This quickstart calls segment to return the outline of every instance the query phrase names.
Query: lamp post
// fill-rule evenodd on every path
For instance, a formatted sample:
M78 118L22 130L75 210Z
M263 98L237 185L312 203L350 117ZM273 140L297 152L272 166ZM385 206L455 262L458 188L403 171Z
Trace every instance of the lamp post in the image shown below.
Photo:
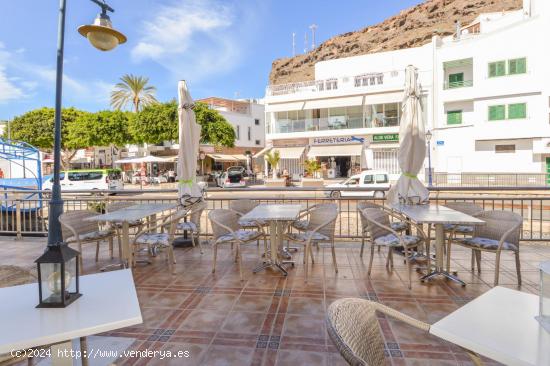
M425 135L426 137L428 152L428 185L431 187L433 185L432 176L431 154L431 146L430 142L432 137L432 134L430 130L428 130Z
M60 177L61 155L61 134L62 126L61 122L62 106L62 87L64 48L65 25L66 0L59 0L59 7L57 53L56 90L54 130L54 161L52 194L49 206L49 216L48 247L54 246L62 244L62 238L61 225L59 221L59 217L63 211L63 202L61 196ZM126 42L126 37L121 33L113 29L107 11L114 12L114 10L103 1L97 0L89 0L101 7L101 12L95 20L93 25L86 25L79 27L78 32L87 38L93 46L101 50L106 51L113 49L119 44Z

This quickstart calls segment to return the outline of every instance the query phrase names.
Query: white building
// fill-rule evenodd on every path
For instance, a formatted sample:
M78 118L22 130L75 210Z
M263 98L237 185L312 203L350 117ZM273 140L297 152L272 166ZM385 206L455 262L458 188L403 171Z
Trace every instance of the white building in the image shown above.
M303 159L317 158L329 165L334 161L338 175L345 176L360 168L361 140L368 144L367 163L369 168L386 170L393 174L398 173L397 158L398 144L397 137L404 83L404 69L408 64L418 67L423 94L423 110L428 129L434 134L431 143L432 166L436 172L505 173L550 173L550 70L547 65L549 59L550 3L546 0L524 0L523 10L478 15L475 21L460 29L459 35L442 38L434 35L432 42L420 47L319 62L315 66L315 81L269 86L266 91L266 133L267 145L279 150L282 158L281 168L299 175L303 170Z

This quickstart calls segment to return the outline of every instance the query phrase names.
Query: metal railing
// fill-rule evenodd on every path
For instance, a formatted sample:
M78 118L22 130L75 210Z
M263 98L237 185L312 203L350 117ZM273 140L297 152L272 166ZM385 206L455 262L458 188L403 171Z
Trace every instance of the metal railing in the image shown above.
M465 81L460 81L450 82L446 81L444 84L444 88L445 90L452 89L467 87L472 87L474 83L473 80L463 80Z
M530 187L499 189L480 187L469 187L460 189L445 187L433 187L431 191L431 204L443 204L456 201L474 202L487 210L507 210L519 213L524 219L522 241L550 241L550 196L536 195L537 192L542 194L542 189ZM211 230L207 217L208 211L220 208L228 208L231 201L246 198L255 199L263 203L294 203L308 207L324 201L337 201L340 211L336 229L336 237L343 239L357 239L361 238L360 218L356 203L361 200L370 200L383 205L386 200L369 197L344 197L333 199L327 196L328 189L322 187L294 188L269 188L229 189L210 189L206 198L208 207L201 220L202 235L211 236ZM3 208L0 212L0 234L11 234L20 238L26 235L45 235L47 231L47 220L48 210L47 197L27 199L18 198L14 191L14 196L4 196L0 201ZM124 191L125 195L109 196L87 191L85 195L73 195L64 197L64 211L89 210L102 211L109 202L124 200L139 203L177 203L177 190L156 190L144 193L144 191ZM518 191L527 191L531 194L518 193Z
M451 173L435 172L433 175L433 184L437 186L474 187L523 187L527 186L532 187L542 187L550 185L550 175L542 173Z

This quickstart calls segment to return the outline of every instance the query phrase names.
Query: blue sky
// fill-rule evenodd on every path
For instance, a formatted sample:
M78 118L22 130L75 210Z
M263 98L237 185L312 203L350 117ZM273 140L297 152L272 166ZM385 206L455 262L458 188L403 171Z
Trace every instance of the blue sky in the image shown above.
M108 0L109 4L116 10L111 16L114 26L128 37L128 42L109 52L96 51L76 30L79 25L91 23L98 12L98 6L87 0L67 0L67 11L63 105L94 111L109 108L109 93L119 77L126 73L148 76L151 84L157 87L157 99L164 101L175 97L178 79L187 79L194 99L211 96L229 97L262 97L267 83L272 61L292 54L291 32L296 32L297 52L303 52L305 31L311 43L308 26L314 22L318 25L316 36L318 44L338 34L359 29L383 20L410 6L417 4L421 0L204 0ZM19 0L3 2L0 17L0 120L10 119L31 109L54 104L55 86L55 66L57 31L58 0Z

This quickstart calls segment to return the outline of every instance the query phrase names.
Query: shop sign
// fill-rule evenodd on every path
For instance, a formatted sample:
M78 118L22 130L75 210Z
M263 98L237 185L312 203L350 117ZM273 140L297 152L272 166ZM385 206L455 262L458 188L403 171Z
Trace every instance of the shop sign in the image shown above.
M443 140L440 140L436 141L437 146L444 146L444 142Z
M399 134L397 133L389 133L387 134L373 134L373 142L398 142L399 140Z
M320 137L312 139L312 145L331 145L352 144L360 144L364 142L364 138L355 136L342 136L338 137Z

